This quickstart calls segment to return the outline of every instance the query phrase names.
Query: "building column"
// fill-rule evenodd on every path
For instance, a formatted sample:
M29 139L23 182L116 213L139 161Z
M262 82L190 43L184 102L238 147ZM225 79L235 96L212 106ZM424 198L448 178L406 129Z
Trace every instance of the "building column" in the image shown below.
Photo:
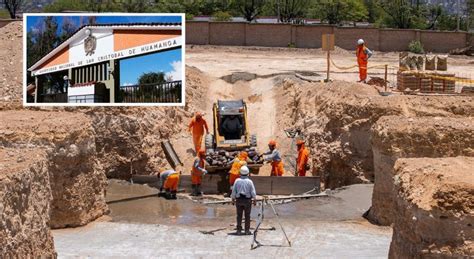
M35 92L34 99L34 103L37 103L38 97L38 91L39 87L38 82L39 81L37 76L35 76Z

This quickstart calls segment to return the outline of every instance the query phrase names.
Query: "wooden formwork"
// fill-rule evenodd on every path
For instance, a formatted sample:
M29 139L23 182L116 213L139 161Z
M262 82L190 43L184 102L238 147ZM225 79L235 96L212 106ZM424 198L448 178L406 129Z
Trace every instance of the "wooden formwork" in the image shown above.
M303 177L285 176L281 177L271 176L252 176L250 178L254 183L258 195L282 195L301 194L314 189L316 193L320 191L320 178L312 176ZM202 180L201 190L206 194L214 194L225 193L229 191L229 182L227 176L224 172L223 174L209 174L204 176ZM145 183L154 186L159 186L159 179L157 176L141 175L134 175L132 179L134 183ZM191 192L191 175L181 175L180 180L179 188L183 189L187 192Z
M455 93L455 80L449 78L453 78L456 75L452 74L447 74L431 73L412 71L398 71L397 76L397 89L400 91L404 91L408 88L411 90L418 90L424 93Z

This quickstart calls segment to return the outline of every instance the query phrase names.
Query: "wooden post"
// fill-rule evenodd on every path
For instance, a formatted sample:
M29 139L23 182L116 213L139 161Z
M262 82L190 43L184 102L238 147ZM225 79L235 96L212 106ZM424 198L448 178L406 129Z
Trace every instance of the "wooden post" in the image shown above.
M385 88L385 92L387 92L387 72L388 66L386 63L385 68L384 83Z
M323 51L327 51L327 77L325 81L328 82L330 81L330 51L333 50L334 50L334 42L335 42L334 38L334 34L323 34L322 37L322 49Z
M328 50L327 53L327 75L326 82L329 82L330 78L330 50Z

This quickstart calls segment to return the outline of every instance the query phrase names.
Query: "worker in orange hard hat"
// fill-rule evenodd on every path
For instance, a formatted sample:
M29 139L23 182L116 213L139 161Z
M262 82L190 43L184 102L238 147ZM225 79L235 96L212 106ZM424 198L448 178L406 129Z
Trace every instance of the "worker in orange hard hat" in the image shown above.
M309 166L308 162L309 158L309 151L305 146L305 142L302 140L298 140L296 144L297 144L298 155L297 160L296 166L297 166L296 170L297 176L306 176L306 171L309 170Z
M192 188L193 190L191 195L194 196L198 196L202 195L201 189L202 179L203 175L207 174L207 170L205 169L205 165L206 151L204 150L198 150L198 154L194 161L192 168L191 176Z
M229 177L230 191L231 193L235 180L240 177L240 170L242 166L246 166L247 164L248 157L248 153L244 151L243 151L232 161L232 165L231 168L229 172ZM230 197L230 192L229 194Z
M360 81L357 82L362 82L366 83L367 73L368 59L373 55L372 51L365 46L365 43L363 39L359 39L357 43L357 48L356 52L357 60L359 68L359 77Z
M282 176L284 173L284 168L282 159L280 153L276 148L277 144L275 140L270 140L268 144L269 150L262 155L266 155L268 156L263 159L266 161L271 162L272 168L271 172L271 176Z
M202 141L204 134L204 130L209 135L209 131L207 123L200 112L196 112L195 116L194 116L189 124L188 129L192 134L195 151L197 153L201 148Z
M167 199L177 199L176 195L177 193L180 176L182 170L178 167L177 166L176 170L172 170L172 169L164 171L158 174L158 176L160 179L161 184L160 189L160 195L162 195ZM163 194L163 190L164 188L165 192Z

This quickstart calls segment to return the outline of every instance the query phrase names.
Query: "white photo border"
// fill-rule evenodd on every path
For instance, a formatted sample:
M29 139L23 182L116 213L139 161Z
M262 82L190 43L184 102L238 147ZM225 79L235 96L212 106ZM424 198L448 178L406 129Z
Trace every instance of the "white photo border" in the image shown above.
M23 106L28 107L43 107L47 106L54 107L103 107L107 106L111 107L156 106L184 106L186 102L185 98L186 86L186 67L185 62L186 58L185 54L186 46L186 24L185 13L24 13L23 16L23 91L22 95L23 97ZM181 103L27 103L27 61L26 63L27 56L27 48L26 44L27 34L27 21L28 17L32 17L35 16L85 16L83 17L92 16L181 16L181 33L182 37L181 54L181 67L183 79L182 78Z

